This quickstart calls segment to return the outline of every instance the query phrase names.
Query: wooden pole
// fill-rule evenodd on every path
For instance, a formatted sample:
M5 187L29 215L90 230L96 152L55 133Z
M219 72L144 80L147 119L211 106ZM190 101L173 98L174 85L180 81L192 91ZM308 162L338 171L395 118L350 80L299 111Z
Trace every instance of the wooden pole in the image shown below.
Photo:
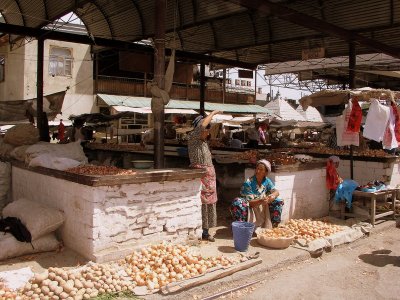
M37 127L39 131L41 141L45 141L46 137L45 133L43 131L44 128L43 123L43 76L44 54L44 39L38 37L37 44L38 42L37 53L37 108L36 114L37 120Z
M164 89L165 61L165 26L166 4L166 0L155 0L155 37L154 42L155 46L154 59L154 79L160 89ZM159 169L164 167L164 104L163 99L157 98L153 96L151 105L154 123L154 168Z
M202 63L200 65L200 114L204 116L205 116L205 65L206 64Z

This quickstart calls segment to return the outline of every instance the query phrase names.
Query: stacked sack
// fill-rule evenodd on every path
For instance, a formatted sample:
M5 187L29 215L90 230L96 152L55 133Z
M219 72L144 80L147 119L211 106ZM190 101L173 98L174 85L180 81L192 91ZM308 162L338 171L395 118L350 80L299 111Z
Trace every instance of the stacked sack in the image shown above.
M0 261L10 258L28 254L57 250L60 244L55 235L55 231L64 223L64 214L59 210L25 199L20 199L10 203L3 210L3 217L13 217L18 218L31 234L32 243L20 242L10 233L0 234Z

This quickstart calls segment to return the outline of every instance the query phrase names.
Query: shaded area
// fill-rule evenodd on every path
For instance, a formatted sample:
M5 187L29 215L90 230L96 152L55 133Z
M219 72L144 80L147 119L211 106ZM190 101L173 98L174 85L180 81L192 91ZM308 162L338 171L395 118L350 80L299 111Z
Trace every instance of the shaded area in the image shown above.
M372 251L371 254L363 254L359 255L359 257L363 262L379 267L384 267L388 265L392 265L398 267L400 267L400 256L394 256L388 255L393 251L384 249L380 250Z

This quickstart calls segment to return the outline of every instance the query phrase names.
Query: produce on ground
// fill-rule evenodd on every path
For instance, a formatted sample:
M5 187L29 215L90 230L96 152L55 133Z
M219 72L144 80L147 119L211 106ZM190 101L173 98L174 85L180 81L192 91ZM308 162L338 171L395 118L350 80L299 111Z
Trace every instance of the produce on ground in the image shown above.
M7 300L22 299L22 297L17 295L17 292L14 291L7 287L7 286L0 278L0 300Z
M284 225L282 225L282 228L286 228L294 233L296 239L304 239L307 241L311 241L320 238L324 237L329 236L340 231L344 230L343 226L333 224L326 221L306 219L291 219Z
M23 300L34 299L57 300L61 299L78 300L94 298L103 294L134 293L135 287L146 286L149 291L155 291L169 283L183 280L206 273L210 269L214 267L228 267L234 264L233 259L222 256L216 257L204 258L189 251L189 246L171 244L164 242L134 252L116 264L107 264L89 263L85 266L72 269L56 268L52 267L41 273L36 273L26 285L16 292L8 290L0 281L0 300L11 299L19 299Z
M114 166L103 166L87 165L83 165L85 166L80 166L72 168L65 170L67 172L83 175L132 175L136 174L136 172L132 170L125 169L121 169Z
M126 257L124 262L122 263L125 268L126 273L130 275L133 281L139 286L147 286L149 290L157 289L169 283L186 279L205 273L209 269L215 267L227 267L233 265L233 260L225 256L218 257L204 258L189 251L189 247L184 245L175 245L164 243L145 248L140 251L136 251L131 255Z

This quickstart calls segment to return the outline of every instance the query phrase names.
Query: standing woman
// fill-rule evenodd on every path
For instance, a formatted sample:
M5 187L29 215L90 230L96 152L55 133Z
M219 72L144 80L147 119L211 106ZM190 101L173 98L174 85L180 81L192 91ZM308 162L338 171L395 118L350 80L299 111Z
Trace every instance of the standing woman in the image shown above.
M190 168L202 168L206 170L206 174L202 179L201 197L202 205L202 229L203 227L202 239L213 242L215 241L214 237L210 235L209 228L215 227L217 223L217 219L216 204L217 200L216 181L216 176L214 166L213 166L211 153L207 142L210 132L210 123L213 116L219 113L219 111L214 111L207 116L208 117L198 116L192 123L194 130L188 135L188 151L190 162Z

